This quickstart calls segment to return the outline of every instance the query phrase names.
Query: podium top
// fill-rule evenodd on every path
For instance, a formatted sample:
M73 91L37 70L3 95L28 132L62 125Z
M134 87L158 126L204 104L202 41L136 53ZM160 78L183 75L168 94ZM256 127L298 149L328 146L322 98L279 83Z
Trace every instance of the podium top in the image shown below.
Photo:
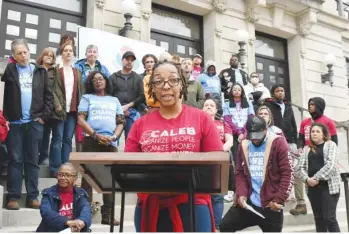
M102 164L106 165L115 164L131 164L135 165L136 164L140 165L145 164L190 164L194 165L213 164L219 164L229 162L229 156L227 152L214 152L192 153L181 153L183 152L175 153L125 153L121 152L113 153L87 152L75 152L70 154L70 162L74 164Z
M126 153L120 152L116 153L82 152L77 153L71 153L70 162L81 172L88 183L98 192L110 192L112 187L112 181L111 172L116 176L116 191L143 192L163 192L182 193L187 191L188 179L195 175L196 183L196 191L207 193L225 193L228 187L227 182L229 167L229 154L224 152L186 153Z

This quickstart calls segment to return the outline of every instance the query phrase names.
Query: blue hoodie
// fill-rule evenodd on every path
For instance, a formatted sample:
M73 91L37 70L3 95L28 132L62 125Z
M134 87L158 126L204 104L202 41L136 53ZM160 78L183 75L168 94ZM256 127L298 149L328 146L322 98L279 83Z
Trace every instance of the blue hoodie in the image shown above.
M206 64L205 73L200 74L197 79L200 82L204 89L206 97L208 95L212 97L216 97L219 99L220 99L221 93L221 86L220 79L216 73L212 75L209 75L208 72L208 68L212 66L216 69L215 63L212 61L208 61Z
M79 60L75 63L75 67L82 73L82 78L84 84L88 76L91 71L89 70L86 71L86 64L87 58ZM110 73L106 66L102 65L98 60L96 60L96 64L95 68L96 68L101 72L109 79Z

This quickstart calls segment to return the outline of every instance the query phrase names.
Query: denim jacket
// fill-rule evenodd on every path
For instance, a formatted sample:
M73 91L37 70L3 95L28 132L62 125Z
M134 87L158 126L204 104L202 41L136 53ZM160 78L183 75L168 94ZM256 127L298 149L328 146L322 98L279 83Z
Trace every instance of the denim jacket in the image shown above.
M41 202L40 211L42 217L42 221L36 231L37 232L59 232L69 227L65 225L69 218L59 215L59 210L61 202L58 189L58 184L51 187L43 190L42 194L42 198ZM91 208L89 203L87 199L88 196L86 192L82 189L74 186L73 191L73 205L74 219L79 219L85 222L85 227L80 232L88 232L91 225Z

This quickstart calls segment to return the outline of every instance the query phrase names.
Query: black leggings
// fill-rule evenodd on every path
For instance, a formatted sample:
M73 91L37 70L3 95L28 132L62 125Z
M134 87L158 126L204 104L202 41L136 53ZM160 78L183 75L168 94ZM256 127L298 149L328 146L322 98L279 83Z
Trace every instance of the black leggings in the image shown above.
M332 195L329 193L329 189L327 184L320 184L316 186L308 188L308 195L312 208L314 216L316 228L316 232L341 232L336 218L336 211L337 205L340 195L340 193Z

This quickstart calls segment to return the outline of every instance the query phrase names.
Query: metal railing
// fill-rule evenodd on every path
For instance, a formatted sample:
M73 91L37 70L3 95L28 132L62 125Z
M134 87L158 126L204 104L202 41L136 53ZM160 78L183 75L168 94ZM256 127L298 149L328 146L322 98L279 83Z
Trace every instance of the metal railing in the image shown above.
M343 17L344 16L345 16L344 14L345 10L348 14L348 19L349 17L349 1L345 0L335 0L337 3L337 10L339 13L339 15Z

